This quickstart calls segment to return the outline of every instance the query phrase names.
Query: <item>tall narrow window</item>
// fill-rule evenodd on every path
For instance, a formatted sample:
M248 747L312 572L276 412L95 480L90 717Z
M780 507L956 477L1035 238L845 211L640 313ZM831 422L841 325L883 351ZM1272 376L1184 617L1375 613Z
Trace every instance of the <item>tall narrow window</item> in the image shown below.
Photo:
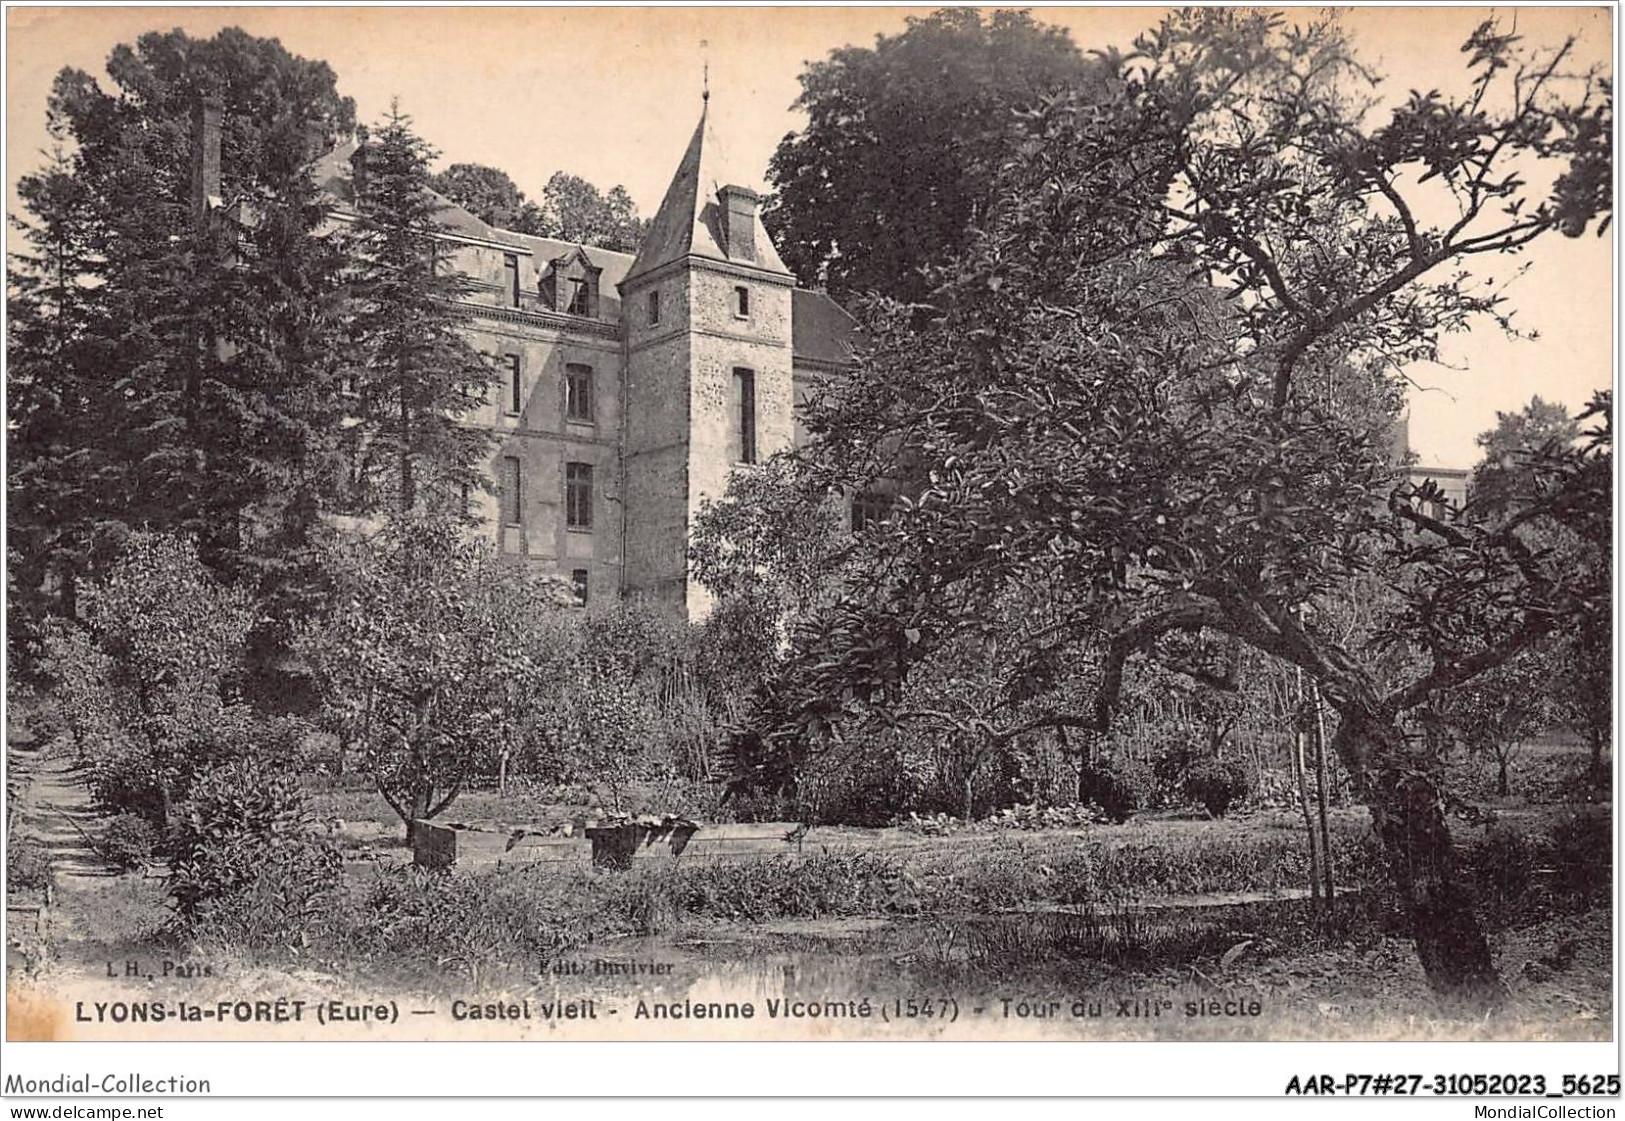
M592 293L590 280L582 277L567 278L570 286L570 295L567 310L568 314L579 316L589 316L593 315L592 306Z
M522 411L522 392L521 359L518 354L504 354L505 406L507 413L517 415Z
M741 286L734 287L734 314L736 318L750 318L750 292L747 286Z
M573 529L592 529L593 493L593 467L589 464L569 461L566 465L566 526Z
M757 463L756 414L754 372L746 368L735 368L733 372L733 395L735 399L735 415L737 422L735 456L736 462L747 464Z
M566 418L571 421L591 423L595 420L594 384L592 367L578 364L567 364L565 377L566 399Z
M577 600L580 605L584 606L588 603L589 591L589 569L574 569L571 574L571 582Z
M520 303L520 292L518 256L514 254L505 254L504 259L505 281L505 290L510 301L511 306L518 307Z
M501 490L500 497L503 523L513 527L522 524L521 466L519 457L505 455L502 462Z
M660 324L661 314L660 292L657 288L648 292L647 303L648 312L647 317L648 325L653 326Z

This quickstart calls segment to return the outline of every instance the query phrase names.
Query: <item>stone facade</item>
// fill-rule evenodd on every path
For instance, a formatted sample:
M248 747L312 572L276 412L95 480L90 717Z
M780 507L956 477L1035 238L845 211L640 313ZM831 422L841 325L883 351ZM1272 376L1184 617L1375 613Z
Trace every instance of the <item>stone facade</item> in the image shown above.
M475 283L468 300L470 340L494 362L503 379L474 421L497 434L490 465L494 494L475 499L486 527L505 555L573 580L584 597L631 596L654 599L691 619L707 614L711 598L688 576L687 543L694 518L704 500L721 496L733 471L750 469L797 439L794 404L816 374L848 361L853 321L824 296L798 287L759 221L760 196L731 180L722 169L704 112L636 256L496 229L449 203L442 222L453 265ZM340 149L318 166L319 183L342 205L348 197L348 152Z

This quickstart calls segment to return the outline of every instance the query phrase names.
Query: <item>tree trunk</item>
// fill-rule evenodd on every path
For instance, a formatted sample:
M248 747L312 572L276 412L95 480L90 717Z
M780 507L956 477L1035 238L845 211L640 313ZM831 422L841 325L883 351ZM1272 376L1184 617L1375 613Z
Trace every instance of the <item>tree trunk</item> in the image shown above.
M1295 678L1296 689L1291 752L1291 767L1294 784L1299 796L1299 803L1304 822L1309 852L1309 880L1312 900L1318 913L1321 909L1322 860L1309 798L1305 747L1307 732L1304 723L1304 684L1302 670L1297 670Z
M1495 968L1492 953L1476 913L1474 896L1459 868L1444 813L1443 800L1435 773L1407 752L1404 736L1393 717L1365 710L1356 704L1343 711L1335 743L1372 815L1374 828L1383 845L1392 883L1407 918L1428 983L1448 1011L1480 1015L1497 1007L1507 995Z
M405 825L405 841L408 847L413 847L415 842L415 823L425 818L428 812L431 800L431 791L425 786L419 786L413 793L411 808L411 815Z
M60 602L62 614L69 619L78 619L78 589L76 569L69 563L64 563L61 571Z
M1299 796L1299 803L1305 826L1305 832L1309 853L1309 882L1312 900L1318 913L1321 907L1321 856L1312 813L1307 782L1305 752L1306 733L1301 727L1294 731L1291 752L1291 765L1293 780Z
M1504 756L1499 756L1498 763L1497 794L1501 796L1508 796L1510 792L1509 787L1509 770L1508 759Z
M1312 687L1315 722L1314 731L1317 804L1323 883L1323 894L1328 915L1335 909L1335 890L1331 839L1328 814L1329 792L1325 708L1318 684Z
M159 825L161 831L167 831L173 819L173 796L170 780L166 777L160 776L157 782L159 797L159 809L161 817Z

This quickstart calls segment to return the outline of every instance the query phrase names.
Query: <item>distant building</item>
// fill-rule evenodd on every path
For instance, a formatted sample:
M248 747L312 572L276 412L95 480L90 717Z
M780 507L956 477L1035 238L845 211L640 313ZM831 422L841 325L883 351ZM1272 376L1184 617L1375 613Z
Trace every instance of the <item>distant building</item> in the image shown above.
M1457 510L1466 506L1472 468L1446 466L1424 462L1412 449L1409 442L1409 416L1400 417L1395 428L1395 451L1406 465L1408 482L1419 487L1431 481L1441 493L1443 503ZM1441 515L1443 510L1436 508L1426 512L1437 516Z
M479 504L501 552L569 579L582 599L621 595L653 598L691 619L707 614L711 597L688 574L688 538L702 500L721 497L731 472L747 470L796 441L795 406L815 375L849 363L855 322L825 295L801 288L782 262L759 217L762 197L726 172L705 109L636 256L498 229L448 202L442 219L454 266L472 280L469 337L493 361L503 380L475 421L498 436L488 468L496 493ZM220 113L200 111L194 189L201 206L220 205ZM352 205L351 143L326 154L315 167L316 180L341 217Z

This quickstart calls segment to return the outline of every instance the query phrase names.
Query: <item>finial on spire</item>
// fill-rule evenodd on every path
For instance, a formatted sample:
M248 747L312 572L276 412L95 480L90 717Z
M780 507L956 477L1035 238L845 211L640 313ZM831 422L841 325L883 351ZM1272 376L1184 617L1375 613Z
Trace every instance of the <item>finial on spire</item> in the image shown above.
M705 53L708 47L708 40L701 40L703 74L702 85L702 102L709 103L709 66L708 57Z

